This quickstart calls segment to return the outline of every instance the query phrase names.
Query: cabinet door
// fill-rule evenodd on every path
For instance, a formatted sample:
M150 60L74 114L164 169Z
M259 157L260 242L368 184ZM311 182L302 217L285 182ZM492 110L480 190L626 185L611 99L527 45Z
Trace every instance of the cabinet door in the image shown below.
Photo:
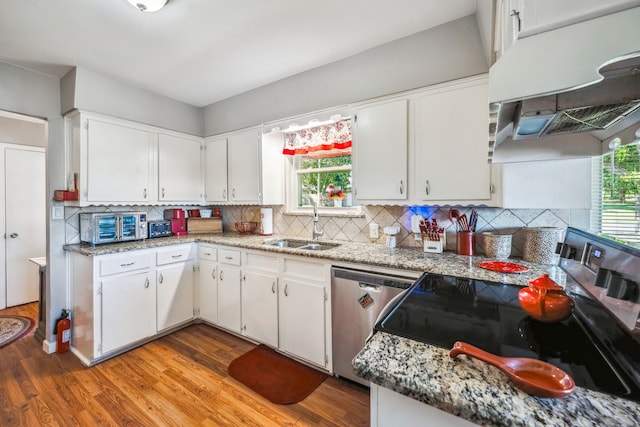
M281 283L279 294L279 348L284 351L323 367L325 366L325 293L324 286L317 283L288 279L284 279Z
M201 141L163 134L159 134L158 167L159 178L158 197L159 201L186 202L197 202L201 200L203 195L202 186Z
M240 269L235 267L219 264L218 269L218 325L235 332L241 333L241 292Z
M278 346L278 306L277 283L277 276L273 274L268 274L249 272L243 272L243 277L241 294L242 308L242 325L243 334L259 341L270 345L276 347Z
M157 268L157 330L160 331L178 324L189 320L193 318L193 275L193 261L185 262L167 265Z
M101 345L102 351L96 354L104 354L116 349L153 335L156 333L156 281L149 271L135 275L105 278L100 281L101 305L101 330L102 336Z
M356 126L354 138L353 170L354 176L355 196L357 200L405 200L407 196L407 100L401 100L359 109L356 116Z
M233 202L249 202L260 203L260 178L261 174L259 156L259 138L257 129L229 136L228 141L228 190L230 193L228 199Z
M218 301L217 292L218 294L217 264L214 262L201 259L198 274L198 301L200 312L200 317L205 320L214 323L218 323Z
M205 171L205 197L207 202L212 203L228 202L227 177L227 138L220 138L218 139L205 140L205 163L204 167Z
M152 171L153 153L156 136L149 132L92 119L87 119L87 202L145 202L152 201L150 184L152 179Z
M419 112L416 121L416 131L414 169L414 186L411 198L417 202L444 201L487 200L491 198L491 180L490 165L487 160L488 92L487 81L483 81L445 88L426 95L419 99Z

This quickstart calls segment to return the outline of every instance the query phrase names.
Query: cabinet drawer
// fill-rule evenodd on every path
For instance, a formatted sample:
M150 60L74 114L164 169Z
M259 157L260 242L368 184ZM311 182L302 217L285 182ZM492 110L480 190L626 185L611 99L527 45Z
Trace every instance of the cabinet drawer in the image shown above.
M199 245L198 248L198 258L201 259L213 261L217 261L217 250L215 247Z
M226 264L234 265L238 266L241 264L240 257L240 251L235 251L223 249L219 249L219 262Z
M246 255L245 261L242 265L266 271L275 272L279 272L279 261L277 257L249 252Z
M99 271L100 276L105 276L132 271L149 268L153 265L153 254L150 252L137 253L135 252L124 255L120 254L117 256L104 258L99 261Z
M306 261L301 261L289 259L285 259L284 270L285 274L298 276L321 282L325 280L325 274L326 270L324 264L318 264Z
M173 246L163 249L159 249L157 252L157 256L156 261L157 265L161 265L173 263L178 262L182 262L193 258L193 245L183 245L179 246Z

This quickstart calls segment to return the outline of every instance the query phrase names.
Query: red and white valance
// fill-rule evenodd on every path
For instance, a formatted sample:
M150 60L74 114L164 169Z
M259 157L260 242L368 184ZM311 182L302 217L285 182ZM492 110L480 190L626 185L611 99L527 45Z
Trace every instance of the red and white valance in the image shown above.
M351 119L347 118L333 123L325 124L289 132L285 132L285 139L283 151L283 155L303 155L323 157L328 157L342 155L351 153L352 140L351 135Z

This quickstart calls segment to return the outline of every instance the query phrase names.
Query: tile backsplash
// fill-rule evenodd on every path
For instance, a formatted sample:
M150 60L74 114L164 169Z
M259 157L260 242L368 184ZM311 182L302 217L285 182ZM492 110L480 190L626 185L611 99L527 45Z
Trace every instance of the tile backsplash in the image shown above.
M415 240L411 230L411 215L420 214L426 218L434 219L447 230L447 250L455 250L455 228L448 218L448 207L413 206L362 206L362 216L355 217L320 215L320 225L324 231L323 239L385 244L386 238L382 231L383 226L400 226L400 233L396 236L398 246L411 247L421 247L423 242ZM477 207L475 209L478 215L476 247L478 253L482 253L482 231L496 231L513 235L511 257L521 257L524 241L523 227L556 227L564 229L569 226L585 229L589 228L589 209L508 209ZM82 208L65 207L65 239L68 244L79 243L79 212L132 211L147 211L149 220L163 219L163 210L179 206L114 206ZM285 214L285 206L273 206L273 234L305 238L311 238L312 220L311 215L299 215ZM260 221L260 206L221 206L225 231L235 231L233 224L238 221ZM372 222L379 225L379 239L369 239L369 226ZM469 215L471 208L458 208L460 212Z

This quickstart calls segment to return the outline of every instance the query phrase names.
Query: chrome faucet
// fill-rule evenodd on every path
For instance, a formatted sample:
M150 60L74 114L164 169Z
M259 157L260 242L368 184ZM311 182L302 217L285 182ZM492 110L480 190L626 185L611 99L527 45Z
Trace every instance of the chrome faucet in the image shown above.
M313 241L317 241L319 237L323 235L324 231L320 228L319 223L319 216L317 208L317 206L314 202L313 207L313 222L312 237Z

